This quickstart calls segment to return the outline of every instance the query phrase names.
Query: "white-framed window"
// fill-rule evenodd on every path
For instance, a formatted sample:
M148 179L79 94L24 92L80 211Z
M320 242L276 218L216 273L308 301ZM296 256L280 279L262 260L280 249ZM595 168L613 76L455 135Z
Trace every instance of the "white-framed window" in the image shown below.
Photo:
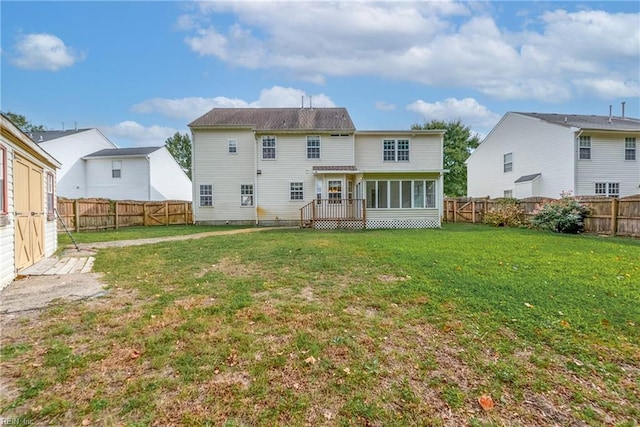
M7 173L6 148L0 144L0 214L7 214L7 190L6 186L7 182Z
M46 177L46 182L47 204L47 216L48 220L54 220L54 202L55 204L54 195L54 176L51 172L47 172Z
M510 190L504 190L503 193L503 197L506 198L512 198L513 196L513 190L509 189Z
M113 161L112 162L112 178L121 178L122 166L122 162L117 160Z
M304 200L304 183L302 182L290 182L290 200L293 201Z
M409 152L410 152L408 139L383 139L383 161L409 161Z
M625 140L625 160L636 160L636 138L634 137L626 137Z
M271 160L276 160L276 140L275 136L262 136L262 159Z
M341 203L342 197L342 180L329 180L327 184L328 195L329 203Z
M199 207L213 207L213 192L211 184L201 184L199 187Z
M405 208L403 209L417 208L421 209L428 208L436 208L437 204L436 197L436 189L437 185L435 180L367 180L366 187L367 208L377 209L396 208Z
M251 184L243 184L240 191L241 195L241 199L240 204L243 207L249 207L253 206L253 195L254 197L253 189L253 185Z
M579 139L579 159L582 160L590 160L591 158L591 137L589 136L580 136Z
M503 155L503 172L511 172L513 169L513 153L507 153Z
M595 182L595 195L603 195L611 197L619 197L620 193L619 188L619 183L607 182Z
M237 140L231 139L229 139L228 142L228 154L237 154Z
M306 136L307 140L307 159L320 159L320 137L321 136L317 135Z

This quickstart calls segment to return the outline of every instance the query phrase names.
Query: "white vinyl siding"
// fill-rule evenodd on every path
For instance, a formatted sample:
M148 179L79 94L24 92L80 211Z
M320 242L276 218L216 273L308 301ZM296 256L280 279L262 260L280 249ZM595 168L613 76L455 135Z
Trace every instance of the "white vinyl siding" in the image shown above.
M401 171L434 171L443 169L443 162L441 146L442 142L442 136L438 134L428 134L412 133L411 138L403 137L404 133L399 131L396 135L388 138L383 134L372 131L364 131L356 134L355 149L356 164L358 169L370 172ZM380 142L385 140L393 141L400 140L409 141L408 151L404 149L402 143L400 153L401 159L407 159L399 161L385 160L384 142ZM391 159L391 144L388 144L389 151L388 155ZM397 144L393 151L397 159Z
M0 145L0 214L7 213L7 190L6 186L7 182L7 158L6 154L7 150L4 146Z

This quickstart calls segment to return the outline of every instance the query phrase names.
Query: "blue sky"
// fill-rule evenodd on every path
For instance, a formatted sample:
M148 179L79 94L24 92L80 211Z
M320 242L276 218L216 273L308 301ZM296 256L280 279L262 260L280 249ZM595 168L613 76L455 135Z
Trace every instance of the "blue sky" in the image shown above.
M1 24L1 110L20 114L49 129L98 127L118 147L162 145L175 132L188 132L187 124L213 107L299 107L303 95L306 105L347 107L357 129L408 129L413 123L459 119L481 136L486 135L506 111L607 115L612 104L614 115L620 115L623 100L627 117L640 117L640 1L483 2L427 1L412 2L244 1L227 2L121 1L0 1Z

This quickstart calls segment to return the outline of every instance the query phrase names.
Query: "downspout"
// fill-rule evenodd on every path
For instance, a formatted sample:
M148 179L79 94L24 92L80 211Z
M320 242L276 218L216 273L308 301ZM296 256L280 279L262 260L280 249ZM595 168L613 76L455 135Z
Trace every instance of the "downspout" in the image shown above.
M190 179L192 184L192 223L195 224L196 222L196 216L195 211L196 203L200 201L196 197L196 187L195 178L196 174L195 151L195 137L193 132L190 128L191 137L190 141L191 145L191 175Z
M151 186L152 181L151 170L151 161L149 156L148 155L144 158L147 160L148 166L148 200L151 201L152 201L152 193L151 189L152 185Z
M255 150L254 185L255 190L254 193L254 203L255 225L259 225L259 188L258 184L259 180L258 172L258 157L259 153L258 146L258 140L255 129L254 134L255 145L254 146Z

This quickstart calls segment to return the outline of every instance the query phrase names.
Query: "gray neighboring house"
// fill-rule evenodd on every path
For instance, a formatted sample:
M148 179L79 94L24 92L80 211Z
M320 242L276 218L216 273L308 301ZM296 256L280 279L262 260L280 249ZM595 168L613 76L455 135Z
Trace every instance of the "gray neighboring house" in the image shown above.
M191 181L182 168L178 164L164 145L157 147L109 148L100 150L85 156L81 159L86 162L86 183L87 193L92 197L107 198L115 200L137 200L142 201L175 200L191 201L192 189Z
M577 196L604 196L623 197L640 193L640 159L638 151L640 138L640 119L625 117L623 112L621 116L611 116L507 112L467 160L467 195L471 197L543 197L558 198L562 192L569 192Z

